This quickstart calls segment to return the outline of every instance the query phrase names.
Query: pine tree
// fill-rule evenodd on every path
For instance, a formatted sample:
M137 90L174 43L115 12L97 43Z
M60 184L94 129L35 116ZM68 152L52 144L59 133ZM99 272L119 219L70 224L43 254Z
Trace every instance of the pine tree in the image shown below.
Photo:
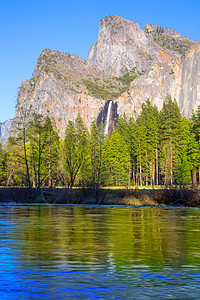
M146 157L147 151L147 143L146 139L145 130L144 124L141 117L139 115L138 117L135 124L136 142L136 146L137 166L137 171L136 175L137 179L137 185L138 183L141 187L142 186L144 181L146 178L147 174L145 173L146 169L146 165L147 161L146 162L147 156Z
M128 147L129 151L130 159L130 161L129 179L134 185L136 181L135 177L137 163L136 154L136 141L135 126L135 122L134 118L127 119L126 115L123 116L118 118L116 126L116 130L118 131Z
M200 107L199 105L195 113L194 111L191 118L192 130L192 131L194 134L197 144L195 142L195 148L197 153L199 148L200 151ZM195 162L196 160L195 166L198 161L198 175L199 179L198 182L200 185L200 160L198 156L199 155L195 155ZM193 174L195 178L195 170ZM194 155L193 156L194 158Z
M124 140L123 140L118 132L114 130L112 135L111 138L107 137L105 142L104 145L103 153L108 169L108 174L110 174L110 179L108 183L115 186L126 185L128 184L129 176L128 171L130 166L129 151L127 146Z
M198 168L200 164L200 150L198 141L196 141L195 136L193 132L191 132L190 136L189 134L188 151L188 160L190 164L192 173L192 182L195 186L197 182L197 174Z
M161 169L164 176L164 184L168 183L173 184L174 180L174 175L175 169L178 163L178 153L180 145L181 137L181 119L182 119L179 107L175 99L172 100L171 96L167 96L163 103L163 107L161 113L161 139L162 137L161 146L161 153L160 157L161 163Z
M199 141L200 139L200 104L197 108L197 109L194 113L194 110L191 117L192 128L195 135L196 140Z
M183 185L190 184L191 182L191 167L190 165L186 154L185 153L181 159L179 159L179 164L177 168L175 176L176 178L176 180L179 185Z
M141 148L143 148L143 156L146 156L142 159L146 162L143 163L143 172L145 175L146 186L150 182L151 185L157 183L158 185L158 155L159 133L158 122L159 114L157 108L152 106L149 100L147 100L147 102L142 105L142 110L138 120L140 129L138 128L141 133L142 130L143 142L141 139Z
M59 143L58 158L58 162L57 177L58 185L63 186L67 185L66 184L66 178L67 178L65 162L65 156L64 141L62 140L61 139Z
M93 121L91 125L90 136L90 154L91 158L92 176L92 183L94 190L98 189L99 185L101 181L102 160L102 154L104 138L103 129L102 125L100 125L100 129L99 131L95 121Z
M196 182L195 161L194 162L195 146L196 148L194 134L192 133L192 129L191 122L187 119L184 116L181 121L181 128L180 141L178 145L178 152L179 162L178 169L180 165L180 160L183 165L186 168L184 165L187 161L188 166L187 167L189 171L188 172L188 177L189 179L190 176L190 180L188 179L187 182L188 183L192 182L191 181L191 170L193 174L193 182Z

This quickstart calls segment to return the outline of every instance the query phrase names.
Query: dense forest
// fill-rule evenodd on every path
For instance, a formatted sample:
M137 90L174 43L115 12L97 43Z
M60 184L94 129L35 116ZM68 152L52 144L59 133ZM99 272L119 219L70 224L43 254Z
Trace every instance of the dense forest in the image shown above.
M20 123L18 138L10 137L7 145L0 145L0 186L34 187L39 189L45 187L65 186L71 189L75 186L97 188L101 186L126 186L173 185L200 184L200 107L194 112L189 120L183 117L175 99L169 96L163 101L163 109L159 112L156 106L152 107L149 100L143 104L141 113L136 120L133 118L127 119L125 115L118 118L116 126L111 136L104 136L104 127L103 123L98 128L94 120L88 132L79 114L74 122L69 121L66 128L64 140L60 140L54 122L48 117L44 118L40 115L32 114L28 121Z

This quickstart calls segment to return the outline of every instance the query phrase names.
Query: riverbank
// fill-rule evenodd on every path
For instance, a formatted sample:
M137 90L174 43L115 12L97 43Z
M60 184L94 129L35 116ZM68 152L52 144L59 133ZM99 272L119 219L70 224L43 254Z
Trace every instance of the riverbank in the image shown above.
M70 191L64 188L43 188L38 197L38 191L34 188L30 190L26 188L0 188L0 203L38 203L61 204L92 204L115 205L129 205L140 206L149 205L157 206L164 205L181 206L200 207L200 190L192 188L156 188L158 189L144 187L144 189L123 189L113 188L99 189L97 192L92 189L85 189L75 188Z

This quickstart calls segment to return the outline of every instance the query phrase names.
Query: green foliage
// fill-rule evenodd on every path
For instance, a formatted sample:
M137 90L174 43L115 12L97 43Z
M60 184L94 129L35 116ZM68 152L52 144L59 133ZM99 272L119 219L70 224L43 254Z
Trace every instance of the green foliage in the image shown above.
M123 76L117 77L117 80L124 84L124 86L128 88L128 87L133 80L135 80L138 76L144 74L142 73L137 72L139 73L134 72L136 71L132 72L126 71L126 72Z
M89 94L99 99L104 99L105 101L117 99L121 94L127 90L131 82L139 76L143 74L143 72L138 72L137 73L135 69L130 72L128 70L123 76L110 79L109 81L96 79L97 80L93 81L89 79L82 79L82 81L85 85L89 92Z
M92 175L92 185L94 189L97 189L99 186L101 182L102 164L102 155L104 139L104 130L103 123L101 123L100 128L99 130L94 120L91 125L90 136L90 155L91 159Z
M105 167L107 172L108 175L109 173L109 178L107 178L107 183L110 185L128 185L129 178L128 176L128 172L130 164L129 154L128 147L123 139L117 131L113 131L111 138L107 137L103 148L103 155L105 163Z
M85 187L93 187L94 191L101 186L110 185L119 186L131 184L139 185L178 184L191 184L191 174L193 184L200 180L200 106L189 121L182 117L177 102L169 96L164 100L162 111L158 112L157 108L152 106L149 100L144 103L140 114L136 120L132 118L127 119L125 115L118 118L117 125L111 136L105 138L103 123L99 129L93 120L89 134L79 114L74 122L69 121L66 129L64 141L60 142L54 124L48 116L45 120L41 115L27 113L28 121L24 121L18 139L10 138L7 147L0 146L0 183L4 185L16 185L40 188L44 186L67 185L70 191L74 185Z
M8 145L7 143L6 150L7 154L6 171L6 186L17 185L26 186L27 184L27 177L24 158L23 153L23 147L21 141L16 140L13 138L9 138Z
M59 142L59 137L57 132L55 129L55 124L52 124L52 123L49 117L47 116L45 120L44 127L44 147L42 157L43 166L44 180L45 185L51 187L55 185L57 179L58 167L58 162Z
M157 26L156 33L158 36L164 33L164 28L159 26Z
M169 94L163 102L163 107L161 113L161 124L160 128L161 138L161 149L160 154L161 168L161 172L163 176L164 180L164 184L172 184L174 176L175 169L178 163L178 157L179 153L181 138L181 131L182 133L181 123L182 119L179 107L175 99L173 101Z
M165 34L160 33L156 35L154 35L154 39L156 43L165 48L178 53L182 55L184 55L192 45L193 43L193 42L186 39L176 39L173 37L169 35Z
M126 144L128 147L130 158L130 179L129 177L130 182L134 183L135 185L135 172L137 161L137 155L136 150L137 152L136 143L137 145L136 137L136 133L135 126L136 126L134 118L130 118L129 121L125 115L123 117L119 117L117 121L116 128L116 129L119 133L126 143Z
M76 122L69 121L67 126L66 129L64 143L65 166L66 170L68 187L71 189L72 188L74 184L79 171L80 171L81 167L88 156L88 148L87 131L80 116L80 114L79 113L75 121Z
M89 94L99 99L105 99L106 101L109 100L113 100L117 98L120 93L113 94L109 89L104 86L99 85L96 83L88 79L83 79L82 81L86 86L89 92Z
M7 155L6 151L3 147L1 143L0 144L0 185L5 184L7 176L7 172L6 168L7 162Z
M183 157L179 162L179 164L177 168L175 176L176 178L177 183L180 185L191 184L191 165L190 165L186 155L185 153Z
M192 114L190 121L191 119L192 128L195 135L196 140L199 141L200 141L200 107L199 105L197 109L194 113L194 110Z

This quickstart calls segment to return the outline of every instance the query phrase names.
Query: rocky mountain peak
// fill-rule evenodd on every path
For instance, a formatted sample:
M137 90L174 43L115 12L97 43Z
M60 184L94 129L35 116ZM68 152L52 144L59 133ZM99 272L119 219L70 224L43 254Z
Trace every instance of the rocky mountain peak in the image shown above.
M102 19L100 23L97 43L93 45L86 60L87 64L92 65L101 70L105 71L109 74L115 76L122 76L127 70L130 71L134 69L141 72L142 71L147 70L154 64L160 62L167 62L177 56L170 51L162 48L154 42L154 40L143 31L138 24L122 18L118 16L110 16Z

